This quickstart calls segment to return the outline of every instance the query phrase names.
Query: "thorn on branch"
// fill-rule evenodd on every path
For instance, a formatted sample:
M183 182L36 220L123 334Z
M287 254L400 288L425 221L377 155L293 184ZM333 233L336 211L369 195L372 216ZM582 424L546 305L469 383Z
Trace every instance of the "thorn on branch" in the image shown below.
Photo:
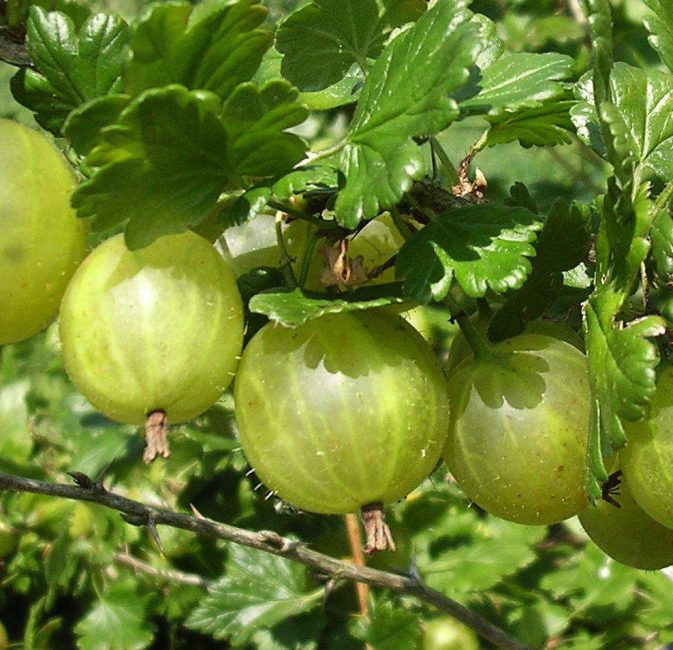
M83 472L67 472L73 479L79 488L90 490L95 494L101 494L106 492L106 489L100 481L95 481L85 474Z

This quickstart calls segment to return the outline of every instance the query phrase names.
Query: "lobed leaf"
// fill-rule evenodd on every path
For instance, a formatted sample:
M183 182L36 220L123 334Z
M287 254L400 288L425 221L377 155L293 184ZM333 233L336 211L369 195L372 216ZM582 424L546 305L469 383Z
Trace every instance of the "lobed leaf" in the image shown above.
M649 42L653 46L668 69L673 72L673 17L670 13L670 4L664 0L644 0L645 5L653 12L645 16L643 20L644 25L650 33Z
M396 37L383 51L372 68L362 90L340 161L341 168L346 177L346 186L340 193L335 205L337 220L346 227L353 228L362 220L376 217L380 209L396 204L411 186L413 180L421 178L425 171L424 158L412 137L437 133L447 127L458 115L457 103L447 95L466 81L469 67L473 64L481 46L476 25L470 22L471 15L465 8L466 0L441 2L428 11L410 28ZM400 87L408 90L399 93Z
M228 639L234 646L245 645L257 631L268 629L283 621L316 608L323 593L323 588L307 594L305 568L289 560L232 544L225 576L210 588L208 594L191 614L186 623L187 627L211 635L216 639Z
M234 173L228 155L228 138L226 130L218 117L219 103L216 96L203 91L188 91L180 86L169 86L161 89L147 91L128 106L121 114L117 123L103 132L104 143L93 150L87 160L100 167L92 177L79 186L73 196L73 204L80 217L94 217L93 226L96 230L105 231L127 222L126 241L130 248L138 248L148 244L161 235L178 232L198 223L209 214L229 177Z
M468 114L497 115L503 112L511 113L524 108L538 107L544 102L561 97L565 92L565 85L561 82L571 77L573 72L573 61L571 57L556 53L514 53L502 55L484 70L474 89L476 95L460 102L460 109Z
M77 637L77 647L83 650L142 650L150 645L154 636L154 626L147 615L148 598L139 596L131 585L120 583L111 587L99 596L98 600L85 616L74 626Z
M598 291L585 305L584 312L589 374L592 391L592 414L588 447L590 474L588 478L589 493L597 499L601 494L599 484L608 479L604 462L626 443L622 419L637 420L644 416L648 403L655 391L655 368L659 362L658 349L646 338L662 335L665 331L665 320L656 316L650 316L634 321L621 329L606 323L599 315L601 295Z
M272 42L272 34L261 26L267 13L257 0L240 0L234 3L226 2L190 21L193 6L188 3L155 4L137 24L131 42L134 57L124 73L125 90L136 95L149 88L178 83L190 89L200 89L212 91L223 101L227 99L239 83L249 81L258 69L264 55Z
M26 42L31 58L38 69L22 68L12 80L12 90L17 101L35 112L38 123L58 136L69 112L86 101L120 90L122 68L128 57L129 30L125 22L115 15L100 13L90 16L78 31L70 17L58 11L47 12L38 6L31 6L26 27Z
M383 0L382 4L374 0L316 0L292 13L279 27L275 46L283 54L282 75L303 91L319 91L339 82L354 63L366 71L368 59L375 59L380 53L390 32L395 28L418 19L426 8L423 0Z
M673 218L670 212L666 210L659 213L655 218L653 222L650 234L652 247L651 254L655 264L658 278L662 284L673 282Z
M379 650L416 650L419 646L421 631L417 614L402 607L386 599L376 600L372 599L368 617L360 617L354 620L351 629L353 635L370 646Z
M405 244L398 255L395 275L405 279L405 294L421 302L428 302L432 299L441 300L447 293L454 278L469 297L483 297L488 289L501 293L521 287L532 268L529 258L535 255L534 241L543 224L537 215L521 207L510 207L492 204L469 206L440 215Z
M297 102L298 92L289 84L282 80L273 80L266 83L259 88L251 82L241 84L237 87L223 107L221 116L229 137L229 159L240 175L261 176L270 176L288 171L303 158L307 145L297 136L284 130L303 122L308 114L305 108Z
M521 288L508 294L506 302L494 315L489 326L489 337L493 340L500 340L522 333L527 322L542 315L544 311L556 301L563 287L564 281L563 272L571 270L583 260L587 253L591 231L591 223L589 211L576 204L571 205L564 201L558 200L552 206L535 244L536 254L532 261L532 270Z
M501 113L496 116L490 116L486 118L490 125L486 140L486 146L492 146L518 140L523 147L539 146L553 146L559 144L568 144L572 141L571 136L573 126L569 112L576 102L565 100L549 101L539 107L523 109L512 113Z
M378 297L367 297L368 289L355 291L346 297L342 293L340 298L334 299L327 295L322 296L305 294L300 288L289 291L274 291L259 293L252 298L249 303L250 311L265 315L270 319L288 327L297 327L312 319L320 317L327 314L361 310L387 306L404 302L403 297L392 295L394 291L385 292L391 295L382 295ZM379 285L378 290L382 290L387 285Z
M613 102L604 104L600 117L612 131L613 145L619 157L619 167L623 166L624 158L632 158L637 167L644 172L650 171L667 180L673 175L673 76L651 69L646 71L621 63L616 63L610 79L610 92ZM604 134L598 127L593 88L585 79L577 90L583 100L571 113L580 137L598 152L605 151Z

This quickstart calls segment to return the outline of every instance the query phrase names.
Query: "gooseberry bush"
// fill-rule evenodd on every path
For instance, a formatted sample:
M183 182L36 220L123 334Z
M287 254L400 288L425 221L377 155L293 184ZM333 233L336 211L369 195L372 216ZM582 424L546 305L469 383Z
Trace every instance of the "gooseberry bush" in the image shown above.
M108 649L246 647L264 650L330 648L662 648L673 639L673 372L671 368L673 313L673 16L663 0L512 1L474 0L141 1L1 0L0 22L0 647Z

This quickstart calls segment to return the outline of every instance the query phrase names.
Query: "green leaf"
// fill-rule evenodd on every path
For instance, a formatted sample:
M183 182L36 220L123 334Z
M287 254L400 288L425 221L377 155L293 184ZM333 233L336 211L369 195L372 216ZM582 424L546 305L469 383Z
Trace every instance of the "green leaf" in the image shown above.
M583 260L587 253L591 231L591 222L588 210L576 204L570 205L564 201L558 200L552 207L535 244L536 255L532 261L532 270L522 287L508 295L505 304L496 312L489 325L489 337L493 340L501 340L523 332L526 322L542 315L544 311L556 301L562 289L564 281L563 272L573 269Z
M154 634L154 625L147 619L148 598L139 596L129 582L113 584L106 592L99 594L99 599L74 628L78 638L77 645L82 650L142 650L151 644Z
M28 461L33 447L33 441L30 434L28 408L26 402L26 397L31 386L30 380L26 378L12 383L5 383L0 386L0 432L0 457L2 464L6 462L15 463L22 463Z
M606 325L597 312L597 303L600 310L600 292L589 300L585 307L589 374L592 386L592 407L600 433L592 425L589 436L589 450L592 470L599 479L606 480L608 476L601 463L623 446L626 440L621 419L637 420L645 416L646 408L655 390L655 368L659 362L658 348L646 338L660 336L665 332L665 320L656 316L649 316L632 322L622 328Z
M643 20L643 24L650 33L649 41L661 58L664 63L670 71L673 71L673 18L670 13L670 4L664 0L644 0L645 5L654 13L646 15Z
M621 418L633 420L641 418L655 389L654 368L659 360L657 348L646 338L661 335L665 330L665 320L651 315L621 327L618 323L620 312L650 248L648 236L655 213L647 184L641 185L635 193L622 191L613 177L608 183L608 191L603 199L601 224L596 244L595 290L585 305L584 315L590 385L592 394L589 439L589 461L590 471L587 476L587 488L592 499L601 497L600 483L608 479L604 461L626 443ZM615 138L615 151L621 146Z
M670 212L664 211L657 215L653 222L651 230L652 256L656 266L657 274L658 278L663 285L673 281L673 219Z
M251 640L256 650L317 650L321 634L326 624L325 618L316 612L298 616L285 620L269 629L260 629L254 633Z
M251 80L272 40L271 32L259 26L264 22L267 13L257 0L240 0L234 3L225 2L190 23L192 5L188 3L155 4L137 25L132 39L133 59L124 74L125 89L132 94L137 94L148 88L178 83L190 89L204 89L212 92L225 101L239 83Z
M95 147L103 142L102 129L115 123L123 110L127 107L130 100L129 95L119 94L108 94L108 95L91 100L74 109L68 116L63 126L63 132L79 155L86 155Z
M78 31L70 18L61 12L47 12L39 7L32 6L26 27L28 49L38 71L27 68L20 70L12 81L12 91L19 102L36 112L36 120L45 128L58 135L69 112L86 101L119 90L121 69L128 57L128 28L125 22L117 16L100 13L89 17Z
M483 73L482 79L478 83L479 92L475 96L461 102L460 109L470 114L496 115L505 111L510 113L524 108L539 107L543 102L561 97L565 91L565 85L561 82L571 77L573 70L573 58L557 53L515 53L503 55L492 63Z
M650 171L665 179L673 177L673 76L651 69L646 71L621 63L616 63L610 79L610 87L613 105L605 105L602 115L614 132L614 147L619 150L621 167L624 158L630 157L642 173ZM572 118L578 130L578 135L600 153L606 150L597 123L592 87L584 82L578 90L584 100L572 112ZM623 126L616 129L611 125L618 119L623 120Z
M428 302L432 299L440 300L446 295L454 278L469 297L482 297L489 288L497 293L519 288L524 282L532 267L529 258L535 255L534 243L537 231L542 228L542 220L536 215L523 208L491 204L470 206L441 215L426 226L403 246L397 258L396 275L405 279L405 294L422 302Z
M314 165L308 165L285 175L275 182L272 187L273 193L278 199L285 200L294 195L301 194L310 189L317 189L336 188L338 183L336 170L328 166Z
M286 559L232 544L225 576L209 589L209 593L191 614L186 623L187 627L211 635L216 639L227 639L235 646L245 645L256 631L271 628L282 621L315 608L322 597L323 589L307 593L305 571L303 567Z
M569 144L572 140L573 125L569 112L576 102L565 100L549 101L539 107L523 109L510 114L503 113L485 118L490 125L486 140L486 146L492 146L518 140L523 147L536 146L553 146L559 144Z
M222 110L222 118L229 136L229 156L239 175L270 176L288 172L293 166L303 158L306 148L304 142L296 135L283 132L287 129L304 121L308 114L305 108L297 102L298 92L287 82L280 80L273 80L266 83L259 88L251 82L239 85L232 94Z
M384 0L380 4L373 0L316 0L291 14L280 26L277 34L276 47L283 54L282 75L303 91L320 91L341 80L355 62L362 69L367 69L367 59L374 59L381 53L387 37L394 28L418 19L426 8L422 0Z
M354 291L349 294L341 294L339 299L332 299L329 295L305 294L300 290L263 292L256 295L249 302L250 311L265 315L270 319L288 327L297 327L312 319L328 314L338 313L368 309L403 303L404 299L400 296L386 295L367 298L368 294L373 293L371 289L367 288ZM374 293L381 293L386 285L379 285Z
M138 248L148 244L161 235L180 232L204 219L213 207L226 182L233 172L228 155L228 139L226 131L218 116L219 104L216 96L204 91L189 92L181 86L170 86L149 91L139 97L123 111L117 123L103 131L104 144L93 150L87 161L103 165L92 177L79 186L73 196L73 204L81 217L94 217L93 228L104 232L127 221L126 240L130 248Z
M447 95L466 81L469 67L473 64L481 46L476 25L470 22L471 15L465 8L466 0L439 3L426 13L410 28L396 37L383 51L372 68L363 88L340 160L341 168L346 177L346 184L335 203L338 222L351 229L362 220L376 217L380 209L396 204L411 186L412 180L421 178L425 172L424 157L412 137L437 133L447 127L458 115L457 103ZM414 92L398 92L404 88L413 88Z
M377 650L416 650L419 646L421 631L418 615L401 607L386 599L372 600L368 618L356 618L351 626L353 635Z

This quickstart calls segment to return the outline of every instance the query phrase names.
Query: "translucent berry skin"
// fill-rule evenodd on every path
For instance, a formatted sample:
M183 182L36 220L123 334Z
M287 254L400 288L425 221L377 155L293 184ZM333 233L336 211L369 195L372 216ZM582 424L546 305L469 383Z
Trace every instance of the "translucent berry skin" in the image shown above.
M624 476L633 497L648 515L665 526L673 529L673 366L665 366L658 373L656 391L650 403L647 416L643 420L633 423L626 423L627 445L620 453L621 462Z
M399 316L373 311L323 316L294 329L268 324L255 335L244 352L235 384L236 416L241 444L250 464L267 487L298 508L319 513L347 513L372 502L390 502L403 498L429 475L440 457L448 426L448 404L445 379L437 359L420 335Z
M673 564L673 529L665 527L650 517L634 500L627 485L623 481L619 493L614 497L620 505L619 509L606 501L599 501L596 506L588 506L579 516L579 520L591 540L608 555L618 562L637 569L652 570L660 569Z
M0 346L28 338L43 329L57 314L60 301L72 274L86 255L87 241L87 227L85 222L78 219L70 206L70 197L75 185L75 178L61 154L46 138L36 131L9 120L0 119L0 301Z
M200 414L214 403L232 380L242 346L243 313L241 300L232 271L208 241L192 232L158 238L153 244L136 251L127 250L122 234L108 239L89 255L73 277L64 297L60 317L60 333L64 363L69 376L86 398L107 417L120 422L142 424L147 414L155 410L164 410L172 423L184 422Z
M585 356L580 351L565 341L538 334L524 334L494 345L494 359L467 359L453 371L449 380L451 423L444 456L449 469L467 496L486 511L501 518L518 523L544 525L558 522L577 514L588 504L583 485L589 421L589 391Z

